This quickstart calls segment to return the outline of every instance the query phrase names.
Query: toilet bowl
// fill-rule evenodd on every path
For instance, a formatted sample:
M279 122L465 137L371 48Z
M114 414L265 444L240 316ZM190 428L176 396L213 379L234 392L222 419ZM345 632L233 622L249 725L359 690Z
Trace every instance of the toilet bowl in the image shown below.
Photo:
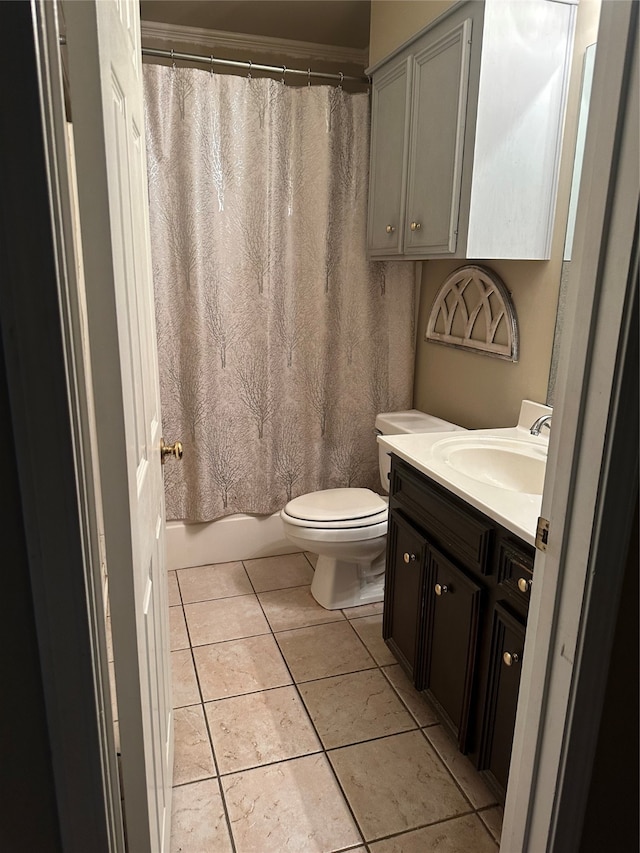
M317 602L327 609L338 609L383 601L388 504L388 499L367 488L340 488L317 491L290 500L280 513L286 538L301 549L318 555L311 591ZM463 429L455 425L416 410L379 414L376 419L376 433L381 434L441 432ZM379 448L379 464L382 490L387 492L391 460L387 452Z

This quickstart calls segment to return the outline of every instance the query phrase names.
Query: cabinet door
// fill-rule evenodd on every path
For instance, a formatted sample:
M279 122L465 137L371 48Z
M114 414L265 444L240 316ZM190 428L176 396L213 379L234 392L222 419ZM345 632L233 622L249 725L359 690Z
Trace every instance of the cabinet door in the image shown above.
M372 92L372 115L368 231L368 246L372 257L399 254L402 249L406 187L406 167L409 115L410 68L409 60L405 59L374 80Z
M525 626L499 603L494 609L487 692L483 714L482 739L480 752L479 769L488 771L504 794L507 786L521 672L521 665L525 634Z
M405 227L405 254L450 254L456 251L466 116L470 53L471 18L449 30L445 22L427 35L424 47L413 56L413 90L409 161L408 200Z
M418 688L422 689L423 677L419 663L423 658L424 634L424 599L427 546L424 537L397 512L391 509L389 517L383 624L383 637L394 655Z
M427 594L428 622L432 626L426 645L426 686L448 719L457 736L460 750L465 752L473 679L475 667L481 593L481 588L435 549L430 549L429 581L432 585Z

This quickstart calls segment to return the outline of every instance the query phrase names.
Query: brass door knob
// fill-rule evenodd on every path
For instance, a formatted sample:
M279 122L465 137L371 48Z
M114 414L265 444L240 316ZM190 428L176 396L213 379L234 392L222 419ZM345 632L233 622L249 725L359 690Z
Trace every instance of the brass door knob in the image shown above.
M386 233L388 234L392 234L396 231L395 226L388 224L386 227Z
M512 653L507 651L503 655L503 661L505 665L511 667L511 666L520 662L520 657L516 652Z
M160 448L162 465L163 465L168 457L173 457L179 460L183 458L183 447L181 442L177 441L170 445L165 444L164 439L161 438Z
M416 555L408 552L404 552L403 558L404 562L408 564L411 562L415 562L417 558Z
M449 587L446 585L442 585L438 583L436 583L434 588L436 596L441 596L449 592Z
M415 221L410 223L410 230L415 232L416 231L420 231L421 229L421 223Z
M525 593L529 592L532 584L532 580L522 577L517 581L518 588L521 592Z

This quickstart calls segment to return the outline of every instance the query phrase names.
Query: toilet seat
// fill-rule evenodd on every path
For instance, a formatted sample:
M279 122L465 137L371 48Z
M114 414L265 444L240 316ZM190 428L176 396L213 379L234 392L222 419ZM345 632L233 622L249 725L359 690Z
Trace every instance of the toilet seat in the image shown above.
M383 519L371 524L354 527L345 527L339 528L326 525L316 526L304 525L294 519L290 519L282 509L281 517L286 529L287 525L292 525L290 536L298 536L306 542L310 543L317 542L333 543L356 542L363 542L385 536L387 532L387 517L386 510Z
M290 501L281 512L282 518L294 526L321 529L348 529L361 528L385 522L386 524L388 510L387 501L371 490L359 488L342 488L318 491L303 495Z

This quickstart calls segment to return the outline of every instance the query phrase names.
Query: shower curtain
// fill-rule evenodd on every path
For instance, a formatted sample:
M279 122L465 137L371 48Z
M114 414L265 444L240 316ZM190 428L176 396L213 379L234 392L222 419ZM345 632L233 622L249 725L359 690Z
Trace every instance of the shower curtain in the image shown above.
M211 74L207 71L144 65L144 75L151 235L164 437L183 440L184 461L165 468L167 518L202 522L237 512L265 514L279 510L293 496L318 489L346 486L380 488L373 418L377 412L408 407L411 401L414 354L414 263L368 263L365 250L368 167L368 96L328 86L292 88L273 80Z

